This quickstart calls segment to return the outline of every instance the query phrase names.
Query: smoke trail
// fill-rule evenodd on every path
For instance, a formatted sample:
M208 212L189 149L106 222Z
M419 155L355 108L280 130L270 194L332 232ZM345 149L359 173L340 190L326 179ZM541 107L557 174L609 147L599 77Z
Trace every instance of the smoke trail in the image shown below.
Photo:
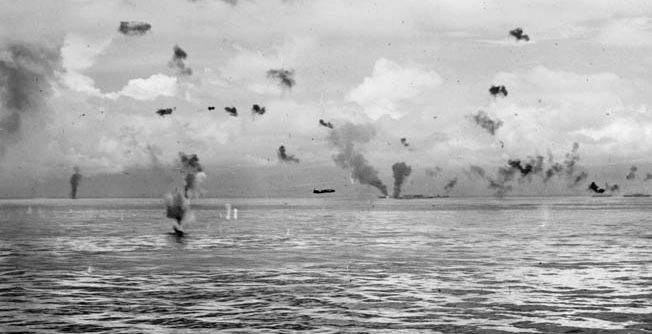
M277 155L278 157L281 162L292 163L298 163L301 161L300 160L292 155L288 155L286 152L286 148L282 145L278 148Z
M407 138L400 138L400 140L401 144L405 147L409 147L409 143L407 142Z
M187 67L184 61L186 60L188 56L186 52L177 45L174 46L174 51L172 59L169 61L168 66L171 68L176 70L179 75L191 75L193 70L189 67Z
M458 179L456 176L455 178L451 179L444 187L444 190L447 194L448 193L456 186Z
M156 112L159 116L164 117L164 116L172 114L173 111L176 110L176 107L172 108L170 108L158 109Z
M506 97L508 94L508 93L505 86L504 85L498 86L492 85L489 90L490 94L493 96L497 96L500 94L504 96L502 97Z
M438 174L442 172L442 168L438 166L433 167L435 168L429 168L425 170L426 175L431 178L433 178L437 176Z
M476 114L472 116L473 121L478 125L489 132L491 135L495 135L496 131L503 125L502 121L497 119L493 121L484 111L480 110Z
M225 107L224 110L231 116L236 117L238 116L237 109L236 107Z
M526 41L526 42L530 40L529 36L523 32L522 28L519 27L509 31L509 34L514 37L515 37L517 41L521 41L522 40Z
M185 175L184 196L187 198L194 196L196 197L200 195L202 191L200 186L206 178L206 175L203 171L203 169L196 154L186 154L182 152L179 152L180 159L182 167L181 168L181 172Z
M319 121L319 125L322 126L332 129L333 129L333 126L331 122L326 122L325 120L321 119Z
M280 69L271 69L267 71L267 77L269 78L278 80L279 84L283 87L290 89L296 84L294 77L295 72L292 69L288 70L282 68Z
M45 108L45 97L51 93L51 80L54 76L54 72L60 65L60 55L59 50L52 50L39 46L17 43L6 46L0 50L0 159L8 146L17 142L21 134L21 129L26 117L36 115Z
M626 176L627 181L628 180L632 180L636 178L636 173L638 169L636 166L631 166L629 172Z
M70 179L71 191L70 195L72 199L76 199L78 187L81 181L82 177L82 175L78 166L73 167L74 172Z
M398 162L393 164L392 168L394 180L394 185L393 198L400 198L401 188L406 178L411 174L412 170L410 166L403 162Z
M264 115L266 111L265 107L262 107L256 104L255 103L252 107L252 113L254 116L257 115Z
M141 36L148 32L151 28L150 24L145 22L129 21L121 21L118 31L123 34L129 36Z
M355 144L358 143L362 144L370 141L376 134L374 127L370 124L366 125L359 125L347 123L330 132L328 139L330 144L339 151L333 157L334 162L338 167L351 170L351 177L362 184L370 185L380 190L383 195L387 196L387 189L378 176L377 170L369 164L364 156L356 150Z

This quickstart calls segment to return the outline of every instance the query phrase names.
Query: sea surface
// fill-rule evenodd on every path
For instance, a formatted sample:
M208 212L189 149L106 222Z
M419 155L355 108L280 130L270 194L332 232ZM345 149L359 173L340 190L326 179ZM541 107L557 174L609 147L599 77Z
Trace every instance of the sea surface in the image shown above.
M453 198L406 200L347 200L318 197L309 199L203 199L192 202L198 220L186 228L187 237L174 236L161 199L40 199L0 201L0 333L293 333L652 333L652 198L593 197L519 198ZM229 203L238 210L238 219L226 220L224 205Z

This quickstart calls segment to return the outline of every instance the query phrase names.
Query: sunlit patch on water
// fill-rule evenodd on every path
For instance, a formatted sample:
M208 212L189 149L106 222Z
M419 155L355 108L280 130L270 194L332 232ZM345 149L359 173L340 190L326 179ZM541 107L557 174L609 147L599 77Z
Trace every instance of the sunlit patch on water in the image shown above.
M512 200L465 200L427 201L378 201L374 206L353 202L243 200L235 204L240 210L240 220L222 220L223 202L206 200L197 205L197 222L189 227L188 237L180 238L172 234L158 200L13 201L0 203L2 233L0 237L0 324L1 332L136 333L292 332L463 333L559 333L623 332L648 334L652 327L652 254L649 238L651 202L609 198L603 205L593 199L528 199Z

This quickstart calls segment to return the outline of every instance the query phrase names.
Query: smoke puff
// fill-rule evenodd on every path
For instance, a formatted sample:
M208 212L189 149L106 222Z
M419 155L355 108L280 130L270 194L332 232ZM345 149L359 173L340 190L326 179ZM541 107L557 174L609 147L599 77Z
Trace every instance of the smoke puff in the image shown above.
M285 145L281 145L278 149L277 154L278 157L281 162L294 163L298 163L301 161L300 160L292 155L288 155L284 146Z
M150 24L145 22L129 21L122 21L118 30L121 33L128 36L139 36L143 35L148 32L151 28Z
M224 110L231 116L236 117L238 116L237 109L236 107L225 107Z
M45 109L45 102L44 97L49 95L51 88L50 82L54 76L55 70L59 68L61 59L59 50L54 50L34 45L14 43L7 46L0 51L0 159L4 154L7 146L14 143L19 139L23 122L28 115L36 116Z
M629 172L626 176L627 181L628 180L632 180L636 178L636 173L638 169L636 166L631 166Z
M442 170L442 168L438 166L435 167L426 169L425 172L427 176L432 178L437 176Z
M652 179L652 173L647 173L644 179L644 181L648 181L648 180Z
M497 119L493 121L484 111L480 110L476 114L472 116L473 121L492 135L495 135L496 131L503 125L502 121Z
M456 186L458 179L456 176L455 178L451 179L444 187L445 192L449 192Z
M498 86L492 85L489 90L490 94L494 96L496 96L500 94L504 96L505 98L508 94L508 93L505 86L504 85Z
M201 192L200 184L205 180L206 176L196 154L186 154L182 152L179 152L180 159L182 167L181 166L181 171L185 176L185 180L184 193L185 197L189 197L193 195L199 195Z
M524 34L523 29L519 27L509 31L509 34L514 37L515 37L517 41L523 40L526 41L526 42L530 40L529 36L526 34Z
M484 169L482 167L474 165L470 165L468 171L465 171L466 175L470 177L477 176L483 179L485 179L486 175L486 173Z
M358 125L350 123L346 123L329 133L328 140L331 145L338 150L333 157L334 162L338 167L351 170L351 177L362 184L370 185L380 190L383 195L387 196L387 188L383 183L378 176L378 171L370 165L364 156L356 150L356 144L363 144L369 142L376 134L375 128L371 124L363 125Z
M78 187L81 181L82 177L79 167L75 166L74 168L74 172L70 179L71 191L70 195L72 199L76 199Z
M175 44L174 49L173 58L169 61L168 66L171 68L176 70L179 75L191 75L193 70L189 67L187 67L184 61L187 59L188 55L183 49L176 45Z
M393 198L400 198L401 188L406 178L411 174L412 170L410 166L403 162L398 162L393 164L392 168L394 180L394 187Z
M176 108L176 107L174 108L166 108L157 110L156 112L159 116L164 117L164 116L172 114L173 110L177 109Z
M267 77L278 80L279 84L283 87L290 89L296 84L294 77L295 72L292 69L288 70L280 68L282 69L271 69L267 71Z
M321 119L319 119L319 125L322 126L332 129L334 128L331 122L326 122L325 120Z
M257 104L254 104L252 107L252 114L255 115L264 115L266 111L265 107L262 107Z
M405 147L409 147L409 143L407 142L407 138L400 138L400 140L401 144Z

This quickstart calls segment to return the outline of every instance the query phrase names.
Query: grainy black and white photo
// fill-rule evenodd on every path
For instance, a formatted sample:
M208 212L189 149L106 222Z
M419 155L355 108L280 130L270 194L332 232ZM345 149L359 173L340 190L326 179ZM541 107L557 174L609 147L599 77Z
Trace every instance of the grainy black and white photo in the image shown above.
M0 0L0 333L508 333L652 333L652 2L641 0L159 0Z

